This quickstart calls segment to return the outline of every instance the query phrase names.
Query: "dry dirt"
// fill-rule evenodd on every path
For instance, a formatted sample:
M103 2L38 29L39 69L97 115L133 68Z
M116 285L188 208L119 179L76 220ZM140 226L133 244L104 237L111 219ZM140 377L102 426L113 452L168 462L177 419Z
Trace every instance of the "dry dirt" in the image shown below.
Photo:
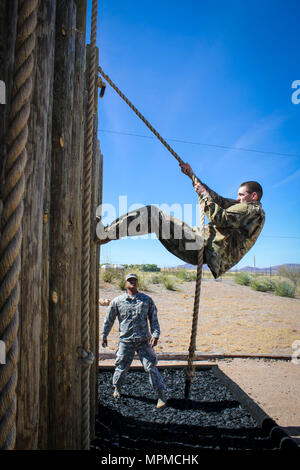
M244 359L216 360L220 369L242 388L260 407L291 435L300 437L300 299L279 297L272 294L254 291L248 287L238 285L229 279L220 280L202 279L200 309L198 322L197 349L198 353L214 354L287 356L289 360ZM143 291L152 297L157 306L161 332L160 340L155 349L158 354L183 352L187 354L190 339L195 283L191 282L177 283L177 291L169 291L160 285L150 285L150 291ZM118 341L118 325L116 321L108 339L108 348L104 349L100 346L100 354L116 352ZM111 299L123 293L121 290L111 284L100 283L100 298ZM108 307L100 306L100 328ZM113 364L113 359L100 361L100 364ZM161 365L168 363L160 360Z

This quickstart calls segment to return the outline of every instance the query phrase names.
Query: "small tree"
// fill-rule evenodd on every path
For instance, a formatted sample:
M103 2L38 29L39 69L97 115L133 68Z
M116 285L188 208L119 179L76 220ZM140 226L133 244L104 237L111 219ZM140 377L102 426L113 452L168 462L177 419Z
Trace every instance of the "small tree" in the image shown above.
M280 267L279 272L280 276L289 279L294 285L296 289L296 287L300 280L300 266L298 265L292 266L294 265L288 266L290 265L284 265Z
M141 270L144 272L160 272L160 268L155 264L142 264L141 266Z

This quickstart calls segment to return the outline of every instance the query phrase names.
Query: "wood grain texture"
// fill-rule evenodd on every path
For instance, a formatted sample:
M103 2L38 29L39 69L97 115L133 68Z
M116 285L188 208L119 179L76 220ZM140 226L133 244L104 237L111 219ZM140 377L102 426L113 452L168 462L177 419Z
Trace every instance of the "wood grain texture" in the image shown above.
M52 53L54 42L55 2L48 0L39 4L38 19L38 24L36 32L36 60L34 88L31 103L31 111L29 124L28 155L26 170L26 190L24 200L22 257L21 288L22 292L20 310L19 348L17 402L18 417L17 424L17 449L38 449L40 398L41 340L41 333L42 311L41 302L43 263L43 252L42 248L43 232L43 204L45 189L45 179L48 138L48 119L50 111L52 98L53 57Z
M78 259L81 242L77 229L81 222L77 220L78 215L76 204L80 190L80 167L73 159L72 147L73 136L74 104L75 70L75 55L76 45L74 30L76 26L76 10L73 1L62 0L57 3L56 14L55 51L53 95L52 142L50 223L49 244L49 315L48 402L48 449L72 449L77 448L77 438L74 426L73 406L76 402L78 384L75 377L75 372L77 361L74 319L80 293L80 285L76 284L76 270L81 268Z

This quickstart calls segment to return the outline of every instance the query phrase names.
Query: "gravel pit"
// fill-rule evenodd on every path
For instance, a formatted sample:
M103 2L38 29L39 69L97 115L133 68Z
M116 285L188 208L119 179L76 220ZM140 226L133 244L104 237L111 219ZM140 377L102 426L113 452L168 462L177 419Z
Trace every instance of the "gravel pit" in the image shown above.
M99 370L99 416L96 422L96 438L92 444L92 450L111 452L118 449L137 451L176 452L195 452L201 449L240 450L277 450L276 446L264 432L255 420L236 398L232 394L220 379L214 375L212 369L195 370L195 378L192 383L189 400L184 398L185 378L185 373L183 369L170 368L159 368L168 390L168 400L167 407L161 410L156 409L157 399L150 385L147 374L142 370L131 369L127 374L126 381L122 389L122 397L118 400L112 397L113 390L112 383L113 370Z

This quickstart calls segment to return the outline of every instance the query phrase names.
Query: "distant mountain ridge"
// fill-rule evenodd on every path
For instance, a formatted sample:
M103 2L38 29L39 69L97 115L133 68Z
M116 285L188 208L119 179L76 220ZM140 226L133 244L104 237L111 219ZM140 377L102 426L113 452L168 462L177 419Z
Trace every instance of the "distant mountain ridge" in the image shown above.
M295 268L300 270L300 264L292 263L285 263L285 264L266 267L262 268L247 266L244 267L239 269L233 268L228 271L231 272L250 272L259 274L260 273L268 273L271 271L273 274L278 273L281 267ZM197 266L190 264L187 263L182 265L176 266L176 267L180 269L191 269L196 270ZM203 268L205 270L209 270L209 269L205 264Z
M270 272L274 273L278 273L280 269L280 268L284 267L289 268L299 269L300 271L300 264L292 263L284 263L286 264L272 266L263 268L260 268L248 266L241 268L237 271L239 272L243 271L244 272L263 273ZM231 271L236 271L234 267Z

